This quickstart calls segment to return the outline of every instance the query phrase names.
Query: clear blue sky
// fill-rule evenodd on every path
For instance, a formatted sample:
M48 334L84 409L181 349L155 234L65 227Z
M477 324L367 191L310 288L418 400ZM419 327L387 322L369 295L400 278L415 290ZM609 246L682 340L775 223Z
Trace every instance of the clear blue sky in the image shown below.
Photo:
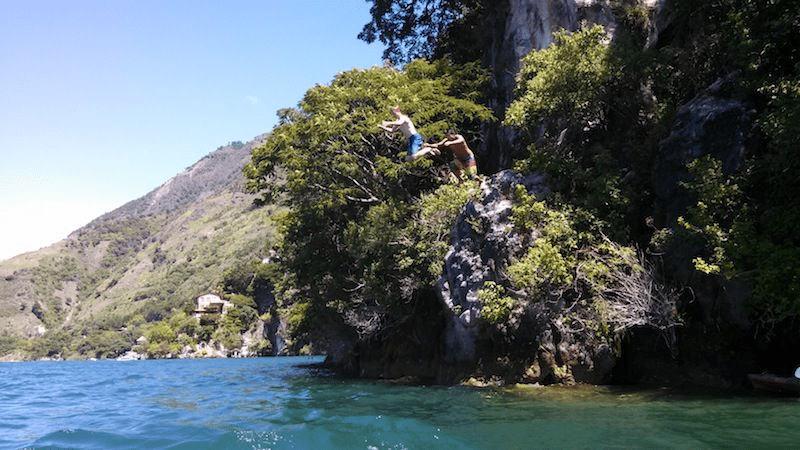
M277 109L295 106L307 89L317 84L328 84L338 72L381 64L382 45L360 42L356 36L368 19L370 3L365 0L68 0L0 0L0 260L55 243L100 215L146 194L220 146L236 140L245 142L274 128Z

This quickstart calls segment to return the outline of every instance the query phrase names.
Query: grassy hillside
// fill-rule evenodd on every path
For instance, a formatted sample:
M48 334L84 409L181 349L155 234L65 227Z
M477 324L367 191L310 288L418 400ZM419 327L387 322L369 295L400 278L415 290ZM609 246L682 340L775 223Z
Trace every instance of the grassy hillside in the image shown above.
M131 348L152 324L181 312L190 312L196 296L220 288L224 273L234 267L263 259L273 239L274 229L271 220L275 207L253 207L254 196L244 192L241 169L249 157L252 146L260 142L260 138L246 144L236 143L220 148L152 192L101 217L50 247L0 262L0 357L12 358L65 357L113 357Z

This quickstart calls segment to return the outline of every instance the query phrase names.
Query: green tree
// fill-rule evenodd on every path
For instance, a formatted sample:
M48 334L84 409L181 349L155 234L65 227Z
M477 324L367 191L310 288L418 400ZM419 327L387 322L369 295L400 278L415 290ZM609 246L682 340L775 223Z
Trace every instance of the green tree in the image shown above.
M634 327L648 326L669 338L679 321L675 309L677 296L660 281L653 270L632 247L616 244L597 231L597 219L585 212L570 206L562 206L555 208L527 193L523 185L516 187L516 202L512 209L512 222L523 235L536 236L528 246L526 254L512 262L507 269L507 283L514 287L512 291L525 303L543 302L562 303L565 307L554 307L549 311L560 316L558 320L563 323L574 323L591 330L598 336L617 336ZM502 323L516 306L516 299L504 295L506 290L500 285L487 283L478 296L488 309L484 317L492 324Z
M505 123L520 129L529 145L529 158L517 162L516 168L521 171L541 171L551 175L553 188L561 194L565 202L581 207L605 222L603 230L610 237L623 241L629 239L629 218L635 205L633 198L647 192L642 186L649 182L649 152L642 136L652 124L648 120L647 107L641 97L640 88L645 79L639 79L645 58L631 50L631 41L623 39L612 46L603 27L595 25L574 33L563 31L557 32L550 47L530 53L523 59L516 90L516 97L507 110ZM621 182L627 172L632 174L626 183Z
M181 347L177 339L179 334L165 321L160 321L150 325L145 334L146 341L146 352L154 356L165 356L171 353L176 353L180 351Z
M22 346L25 351L35 358L52 357L63 357L68 356L71 350L70 346L72 339L69 331L64 329L58 329L49 332L42 336L37 337L27 341L23 341Z
M530 52L523 60L517 83L516 98L508 108L506 122L511 125L533 128L545 120L555 120L561 127L578 126L582 127L602 125L605 119L605 110L607 105L604 101L610 78L617 76L610 63L610 49L606 42L608 38L603 27L596 25L573 34L563 31L555 33L553 45L544 50Z
M344 324L354 311L382 303L381 314L388 304L405 304L420 281L416 280L406 290L398 285L418 266L398 264L396 257L405 249L414 249L420 238L407 232L409 221L416 216L415 205L421 195L434 189L440 181L433 174L433 159L424 158L410 164L401 162L407 145L403 137L381 133L377 125L390 117L389 108L398 104L414 120L420 133L426 136L439 136L449 127L457 127L468 136L475 136L481 122L491 120L489 111L473 101L472 87L485 81L485 75L474 66L460 67L441 61L434 62L414 61L400 71L388 67L348 71L338 75L329 86L315 86L307 92L297 109L282 111L280 124L263 145L253 150L252 161L245 169L249 189L285 199L292 209L279 221L283 239L280 246L281 264L288 277L274 281L283 298L284 307L297 303L304 305L302 314L317 322ZM296 317L293 321L299 334L310 329L303 318Z
M183 334L191 336L196 335L199 324L197 319L183 311L179 311L169 318L169 326L178 334Z
M474 24L476 17L480 17L486 3L494 3L477 0L371 0L373 4L370 10L372 20L364 26L358 38L370 43L377 40L386 45L383 57L395 63L405 63L417 58L432 57L440 47L481 34L486 35L485 30L481 29L484 33L477 33L478 29Z
M240 348L242 344L242 333L247 330L249 325L242 310L235 306L228 309L227 313L223 315L219 322L219 326L213 335L213 339L223 345L228 349Z
M79 345L77 349L78 353L86 357L92 358L114 358L131 349L133 344L130 336L124 333L116 331L105 330L103 331L97 331L87 336Z

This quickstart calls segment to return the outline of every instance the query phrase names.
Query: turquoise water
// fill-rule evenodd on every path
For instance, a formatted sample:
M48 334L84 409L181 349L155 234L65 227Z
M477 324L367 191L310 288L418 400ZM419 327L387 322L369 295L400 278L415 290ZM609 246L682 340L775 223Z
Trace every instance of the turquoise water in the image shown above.
M663 391L628 391L598 387L478 389L459 387L413 387L340 379L308 366L320 358L262 358L258 359L139 361L28 362L0 364L0 448L73 449L558 449L752 449L797 448L800 444L800 404L797 399L742 396L680 395Z

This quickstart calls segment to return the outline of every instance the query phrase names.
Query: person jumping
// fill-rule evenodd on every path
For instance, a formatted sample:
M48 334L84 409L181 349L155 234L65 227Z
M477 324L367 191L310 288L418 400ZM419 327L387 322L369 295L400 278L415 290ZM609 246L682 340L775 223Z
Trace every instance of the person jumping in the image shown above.
M382 129L389 132L400 131L408 140L407 156L404 158L407 162L415 160L429 153L438 154L438 149L432 147L424 144L424 140L421 134L418 133L412 121L407 115L403 114L401 110L397 105L390 109L397 120L391 121L384 121L378 126Z

